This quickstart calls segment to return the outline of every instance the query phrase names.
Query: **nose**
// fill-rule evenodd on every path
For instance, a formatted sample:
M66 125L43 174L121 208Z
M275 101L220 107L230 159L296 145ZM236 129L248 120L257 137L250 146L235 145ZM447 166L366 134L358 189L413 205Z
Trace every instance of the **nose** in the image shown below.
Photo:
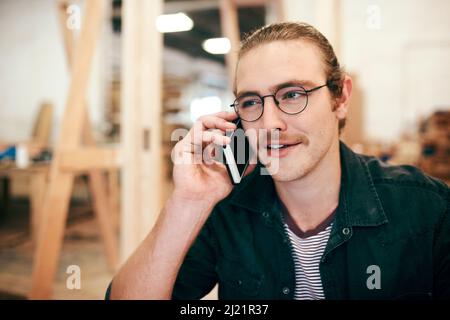
M264 111L262 116L260 120L264 129L271 130L278 130L282 131L286 130L286 124L284 120L283 121L284 116L283 112L279 108L276 103L274 96L266 96L262 99L264 99Z

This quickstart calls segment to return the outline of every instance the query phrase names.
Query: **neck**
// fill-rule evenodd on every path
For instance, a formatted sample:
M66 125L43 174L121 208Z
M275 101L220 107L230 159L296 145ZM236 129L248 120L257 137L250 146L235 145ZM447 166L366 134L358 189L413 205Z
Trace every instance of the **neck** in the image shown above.
M312 171L299 179L286 182L281 182L275 181L275 187L278 195L281 201L287 210L290 217L301 231L306 232L316 229L319 226L331 215L338 204L341 178L341 170L339 154L339 139L331 145L331 146L323 158Z

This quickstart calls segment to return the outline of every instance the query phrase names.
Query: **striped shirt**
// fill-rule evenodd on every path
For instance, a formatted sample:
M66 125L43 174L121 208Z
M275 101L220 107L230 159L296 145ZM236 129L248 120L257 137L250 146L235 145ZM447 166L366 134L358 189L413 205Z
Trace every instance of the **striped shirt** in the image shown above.
M296 282L294 294L294 299L299 300L308 300L325 299L319 269L320 261L327 244L330 234L332 226L332 222L323 230L314 235L304 238L302 238L295 234L289 227L286 222L284 226L291 243L292 251L295 267L295 276Z

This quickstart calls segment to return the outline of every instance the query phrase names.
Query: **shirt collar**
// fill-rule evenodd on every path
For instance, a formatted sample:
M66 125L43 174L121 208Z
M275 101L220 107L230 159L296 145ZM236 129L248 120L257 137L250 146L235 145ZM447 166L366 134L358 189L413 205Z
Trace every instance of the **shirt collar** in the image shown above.
M337 211L344 211L345 217L339 217L345 219L348 224L354 226L375 226L383 224L388 221L380 200L377 193L368 167L361 157L353 152L342 142L340 142L341 182L340 199L346 199L345 205L339 202L339 206L344 208ZM230 198L230 203L249 210L259 212L266 212L269 214L275 214L274 209L277 208L277 197L273 181L270 175L264 174L265 168L259 163L253 172L243 180L240 184L236 186Z

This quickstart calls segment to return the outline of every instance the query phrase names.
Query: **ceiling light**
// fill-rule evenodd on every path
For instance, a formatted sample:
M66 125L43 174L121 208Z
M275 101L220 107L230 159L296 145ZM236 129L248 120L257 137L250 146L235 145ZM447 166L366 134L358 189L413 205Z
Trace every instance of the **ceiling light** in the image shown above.
M203 42L203 49L209 53L214 54L225 54L229 52L231 48L231 44L229 39L227 38L212 38Z
M173 14L167 14L158 16L156 20L156 26L158 31L162 33L188 31L192 29L194 24L191 18L184 13L179 13Z

